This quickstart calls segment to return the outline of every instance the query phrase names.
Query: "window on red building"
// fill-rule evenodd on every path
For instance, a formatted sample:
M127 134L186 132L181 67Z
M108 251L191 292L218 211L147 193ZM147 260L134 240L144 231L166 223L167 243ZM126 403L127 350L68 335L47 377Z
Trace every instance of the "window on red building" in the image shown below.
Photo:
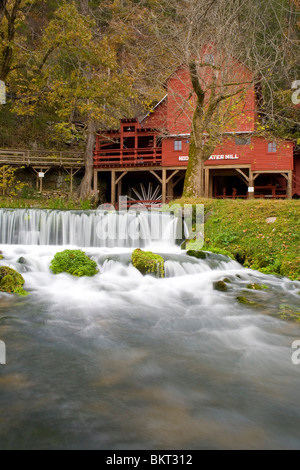
M212 54L205 54L204 57L204 62L207 64L213 65L215 64L214 55Z
M271 153L277 152L277 146L276 142L269 142L268 145L268 152Z
M236 137L235 140L236 145L250 145L251 143L251 138L249 137Z
M175 140L174 143L174 150L177 151L181 151L182 149L182 141L180 140Z

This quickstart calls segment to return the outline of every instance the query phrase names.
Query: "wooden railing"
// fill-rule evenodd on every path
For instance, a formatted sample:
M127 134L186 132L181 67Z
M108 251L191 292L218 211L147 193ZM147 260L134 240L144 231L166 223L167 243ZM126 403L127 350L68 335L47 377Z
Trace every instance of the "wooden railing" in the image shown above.
M162 151L161 147L155 148L152 147L148 148L117 149L102 150L94 152L94 167L137 166L150 166L155 164L160 165L162 160Z
M279 189L275 186L269 185L264 186L256 186L255 191L254 198L270 198L274 199L281 198L287 198L287 193L285 189ZM239 195L236 189L232 190L232 194L228 194L226 188L223 188L223 195L215 195L214 198L219 199L249 199L249 194L245 195Z
M8 150L0 149L0 165L37 166L45 166L49 167L53 166L66 167L83 167L84 165L83 152L71 152L39 150L18 150L10 149Z

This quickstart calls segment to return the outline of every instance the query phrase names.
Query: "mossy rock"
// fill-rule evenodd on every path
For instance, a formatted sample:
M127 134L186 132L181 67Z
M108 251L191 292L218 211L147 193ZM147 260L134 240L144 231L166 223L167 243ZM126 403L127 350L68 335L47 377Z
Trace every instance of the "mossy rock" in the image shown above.
M206 259L206 255L203 251L193 250L188 250L186 254L189 256L194 257L198 259Z
M29 295L23 288L25 281L22 275L13 269L4 265L3 267L0 267L0 292L13 293L23 296Z
M216 290L223 292L227 292L228 290L228 288L225 282L220 280L221 281L217 281L213 283L213 288Z
M89 258L82 250L65 250L62 252L58 252L54 257L51 263L50 268L54 274L67 273L77 277L81 277L86 276L91 277L95 275L99 272L97 268L97 263Z
M148 274L152 274L158 277L162 278L165 276L164 269L164 260L161 256L148 251L147 252L140 249L135 249L132 255L132 263L134 267L140 271L143 275Z
M239 303L249 306L252 306L253 307L257 305L255 302L251 301L245 297L243 296L239 296L235 299L237 299Z
M256 283L252 283L250 284L246 285L247 289L256 290L262 290L267 289L269 288L265 285L261 285Z
M209 246L209 245L204 247L206 251L208 251L214 254L225 256L233 260L235 260L235 258L233 254L227 250L223 248L213 246Z
M186 250L188 241L186 240L184 240L180 246L181 248L181 250Z
M297 307L292 306L283 304L282 304L279 306L280 310L278 313L281 319L292 321L294 321L298 323L300 322L300 311L297 310Z
M0 251L0 260L3 260L4 258L3 253L4 252Z

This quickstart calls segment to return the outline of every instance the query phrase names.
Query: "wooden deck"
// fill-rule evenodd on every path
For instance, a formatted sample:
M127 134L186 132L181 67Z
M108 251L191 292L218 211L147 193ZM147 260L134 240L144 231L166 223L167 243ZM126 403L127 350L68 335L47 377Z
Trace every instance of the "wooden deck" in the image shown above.
M8 149L10 150L0 149L0 165L8 165L19 166L47 168L55 167L78 168L84 167L83 152L65 152L37 150L30 150Z
M102 168L131 167L154 166L161 165L162 159L162 150L160 146L155 148L143 148L121 149L110 149L96 150L94 153L94 164L95 168Z

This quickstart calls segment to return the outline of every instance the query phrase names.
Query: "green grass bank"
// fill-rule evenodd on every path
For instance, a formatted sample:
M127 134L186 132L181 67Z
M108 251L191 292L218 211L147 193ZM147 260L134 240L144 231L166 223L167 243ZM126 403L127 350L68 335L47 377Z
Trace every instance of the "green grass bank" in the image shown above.
M226 200L180 199L175 203L186 204L204 204L206 217L205 226L205 242L203 250L213 251L230 255L245 266L255 269L267 274L275 274L289 277L294 280L300 280L300 200L267 200L259 199L243 201L239 200ZM188 244L188 249L197 249L200 245L199 241L193 241Z
M33 208L36 209L63 210L89 210L97 208L91 201L87 200L80 200L76 198L61 196L47 196L40 194L32 198L14 197L0 197L0 208L23 209Z

